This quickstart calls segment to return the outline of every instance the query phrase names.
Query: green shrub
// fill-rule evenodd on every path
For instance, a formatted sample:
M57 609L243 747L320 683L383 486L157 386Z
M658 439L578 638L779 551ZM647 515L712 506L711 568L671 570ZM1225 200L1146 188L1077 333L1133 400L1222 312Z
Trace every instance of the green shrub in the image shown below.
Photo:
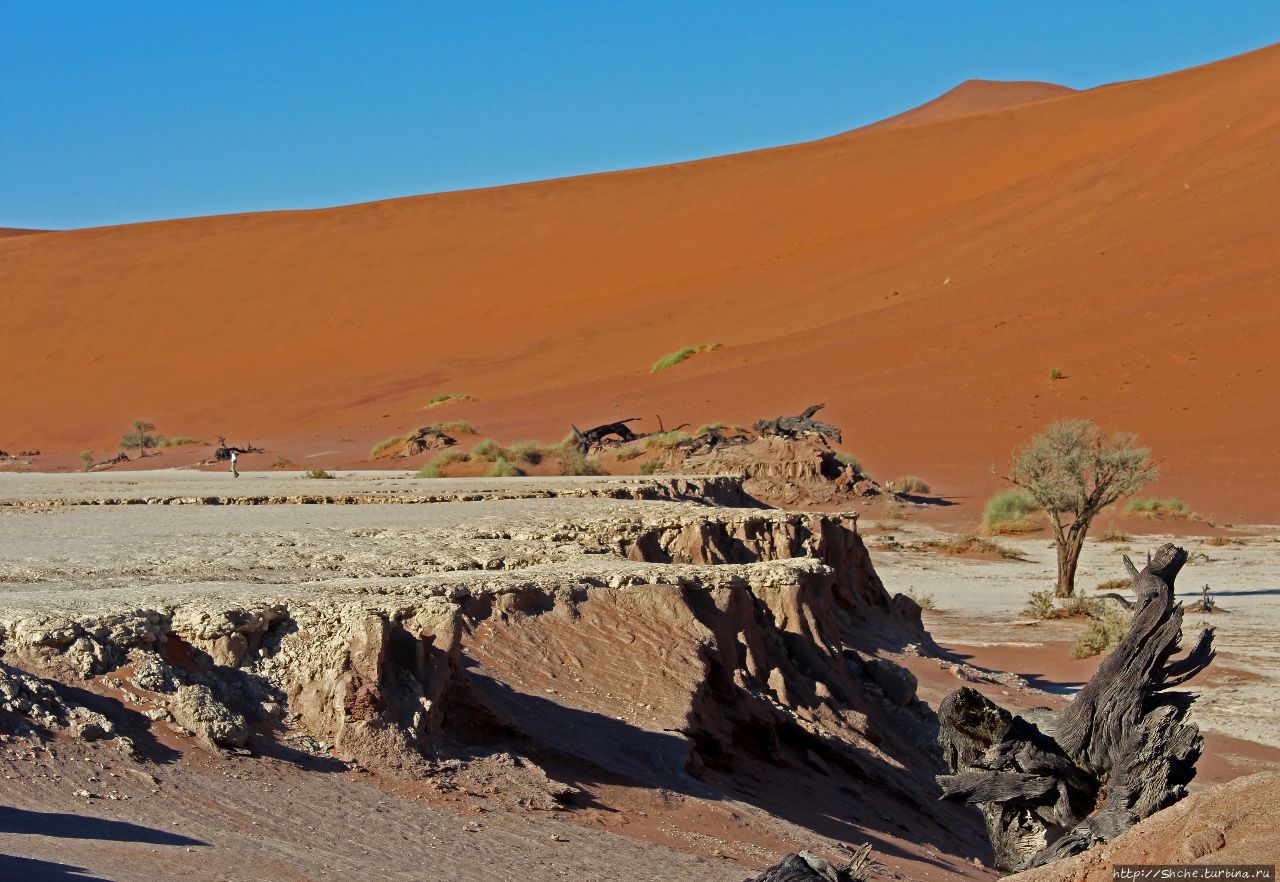
M601 476L609 474L596 457L588 457L575 449L565 449L560 454L560 474L566 476Z
M513 443L508 450L511 459L524 464L534 466L540 464L546 453L545 448L537 440L525 440Z
M1027 532L1037 529L1037 524L1030 518L1039 508L1029 493L1020 489L1011 489L994 494L985 506L982 522L983 532L992 534L1005 533Z
M476 434L476 431L470 422L465 420L454 420L445 422L435 422L430 428L433 430L443 432L447 434L451 432L457 432L469 434Z
M651 369L651 373L657 373L675 366L696 354L704 352L709 352L721 348L722 343L707 343L696 346L683 348L676 352L666 355L654 363Z
M80 453L80 457L82 464L82 470L86 472L92 468L93 464L93 450L85 450Z
M1060 380L1064 378L1063 372L1058 368L1054 368L1049 371L1048 377L1052 381Z
M304 472L303 477L311 479L332 479L336 477L322 468L314 468Z
M1126 511L1133 514L1156 518L1164 517L1179 518L1189 518L1192 514L1190 507L1183 501L1173 497L1162 499L1152 497L1133 499L1126 504Z
M838 451L835 455L836 459L842 464L851 468L857 473L862 474L861 464L857 458L851 453L844 451Z
M892 486L895 491L901 493L913 494L918 493L929 493L931 489L929 485L922 479L913 475L908 475L896 479L892 482Z
M1091 614L1084 631L1070 649L1071 658L1082 659L1110 652L1127 632L1131 622L1130 616L1114 604L1101 604Z
M498 456L490 467L485 471L484 476L492 478L501 477L516 477L524 474L513 465L504 456Z
M712 423L704 424L698 427L693 434L696 436L700 436L715 431L719 431L725 427L723 423L716 422L718 423Z
M633 446L620 448L616 455L617 460L622 461L628 461L639 457L643 455L644 451L641 447Z
M650 435L644 439L645 447L650 448L666 448L689 440L693 437L690 433L679 430L657 433Z
M1056 610L1053 592L1048 590L1035 590L1028 593L1028 600L1023 612L1030 617L1041 620L1048 620L1054 618Z
M659 462L655 460L643 463L639 468L639 474L649 476L653 475L658 472L661 466Z
M390 448L406 440L406 436L402 435L395 435L387 438L373 446L370 452L370 459L375 459Z
M469 455L471 460L493 462L500 458L508 459L508 452L491 439L483 439L472 447Z
M456 393L436 395L432 397L424 408L427 409L446 405L452 403L459 403L472 401L476 400L471 396L466 394Z

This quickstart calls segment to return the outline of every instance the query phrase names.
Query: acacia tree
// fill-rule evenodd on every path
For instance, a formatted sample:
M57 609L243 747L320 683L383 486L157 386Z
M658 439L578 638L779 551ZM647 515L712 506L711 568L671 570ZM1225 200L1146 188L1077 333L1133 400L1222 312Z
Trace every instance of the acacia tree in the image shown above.
M1057 551L1056 597L1068 597L1073 593L1075 576L1084 541L1092 520L1099 512L1153 479L1159 472L1149 449L1138 446L1136 434L1117 433L1106 439L1093 420L1072 419L1056 422L1014 454L1012 473L1006 478L1027 492L1048 515Z
M146 457L146 448L155 446L157 442L156 436L149 434L155 430L155 425L148 421L137 419L132 424L134 431L123 436L121 443L124 449L137 448L141 457Z

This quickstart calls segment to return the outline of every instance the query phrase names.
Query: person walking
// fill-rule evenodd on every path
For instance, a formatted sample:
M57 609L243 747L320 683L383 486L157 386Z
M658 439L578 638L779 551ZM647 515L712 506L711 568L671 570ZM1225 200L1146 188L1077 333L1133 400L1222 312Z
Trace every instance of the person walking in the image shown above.
M237 465L238 453L235 449L230 449L230 457L231 469L234 477L238 479L239 475Z

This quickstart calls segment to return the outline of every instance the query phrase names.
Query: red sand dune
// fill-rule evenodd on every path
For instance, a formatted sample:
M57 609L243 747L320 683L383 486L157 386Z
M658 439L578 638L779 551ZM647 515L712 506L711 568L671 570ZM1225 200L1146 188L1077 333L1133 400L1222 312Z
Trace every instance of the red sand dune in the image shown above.
M82 447L110 450L133 417L147 417L168 433L250 439L295 457L341 448L351 464L376 440L433 419L463 416L497 438L561 438L569 425L660 413L672 422L747 422L825 400L853 450L877 477L920 474L944 494L983 496L999 484L987 469L1054 417L1083 415L1140 434L1165 461L1156 491L1184 496L1196 509L1223 518L1280 521L1278 369L1280 332L1280 46L1186 71L1077 93L1038 85L969 84L897 121L806 144L648 169L311 211L248 214L9 237L1 240L0 448L57 451L71 462ZM656 376L648 367L667 352L711 340L726 344ZM465 392L479 402L418 412L431 394Z

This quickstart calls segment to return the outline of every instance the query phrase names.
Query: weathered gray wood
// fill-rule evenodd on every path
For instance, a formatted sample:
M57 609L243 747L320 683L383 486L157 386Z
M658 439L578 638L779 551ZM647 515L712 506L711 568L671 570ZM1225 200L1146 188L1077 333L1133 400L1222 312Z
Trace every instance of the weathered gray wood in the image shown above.
M760 435L790 438L813 437L821 437L838 443L842 443L842 435L838 426L811 419L825 404L818 404L809 407L799 416L777 418L769 420L761 420L753 424L752 428Z
M1182 608L1174 602L1174 579L1188 557L1183 549L1166 543L1140 573L1126 556L1136 598L1130 629L1073 701L1057 713L1041 707L1014 716L967 686L948 695L940 705L940 744L952 774L938 777L945 798L962 799L982 810L999 868L1011 871L1044 864L1113 838L1140 820L1184 797L1203 743L1196 726L1185 719L1193 696L1168 690L1189 680L1213 660L1212 629L1204 631L1191 651L1181 659L1170 661L1181 640Z
M642 437L631 430L626 424L642 418L629 418L615 422L601 425L581 431L575 426L571 426L578 450L585 454L598 447L602 447L609 436L613 436L620 443L625 443L637 440Z
M845 866L837 867L825 859L805 851L785 855L781 861L765 870L748 882L858 882L865 879L870 849L870 844L864 844L855 851Z

